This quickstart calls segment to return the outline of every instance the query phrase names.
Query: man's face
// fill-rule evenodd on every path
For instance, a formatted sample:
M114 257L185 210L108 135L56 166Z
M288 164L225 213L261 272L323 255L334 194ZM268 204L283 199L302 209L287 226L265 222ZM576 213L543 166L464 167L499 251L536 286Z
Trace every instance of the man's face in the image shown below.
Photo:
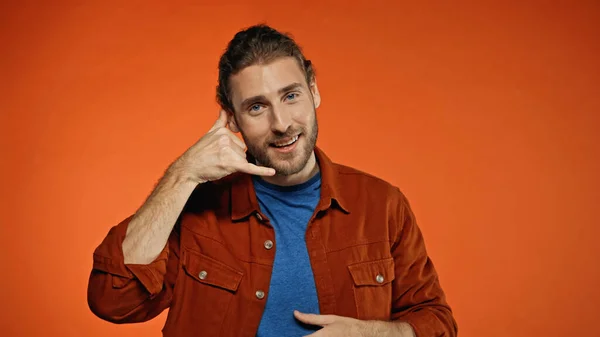
M231 99L235 112L229 123L233 131L241 133L251 155L255 157L260 165L274 168L279 175L290 175L300 172L306 165L315 147L318 130L315 110L320 103L320 96L315 83L308 85L303 72L295 59L291 57L279 58L268 64L254 65L245 68L237 74L231 77Z

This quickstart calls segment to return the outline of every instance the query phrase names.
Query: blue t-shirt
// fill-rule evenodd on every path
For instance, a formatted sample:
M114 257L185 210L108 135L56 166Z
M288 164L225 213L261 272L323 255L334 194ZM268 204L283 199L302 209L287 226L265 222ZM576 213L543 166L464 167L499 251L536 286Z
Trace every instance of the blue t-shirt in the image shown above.
M275 233L275 257L265 310L258 329L257 337L284 336L302 336L314 332L317 328L307 326L295 319L292 311L297 310L301 312L319 314L319 306L313 274L305 241L305 235L308 223L320 198L321 178L320 173L303 183L292 186L281 186L270 184L259 178L253 178L257 197L261 210L269 219Z

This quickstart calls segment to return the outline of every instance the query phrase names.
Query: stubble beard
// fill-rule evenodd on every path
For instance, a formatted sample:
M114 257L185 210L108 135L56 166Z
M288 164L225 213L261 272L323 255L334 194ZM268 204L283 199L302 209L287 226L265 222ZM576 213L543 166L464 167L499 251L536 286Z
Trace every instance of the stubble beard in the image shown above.
M273 137L263 144L256 144L248 140L242 131L241 133L250 154L256 160L256 164L275 169L277 175L283 176L287 176L295 174L301 171L305 168L314 150L318 136L318 125L316 115L316 111L313 111L313 124L311 130L306 130L305 128L289 130L284 133L278 134ZM300 149L296 149L290 153L275 154L270 155L272 148L269 143L281 138L290 137L300 133L302 134L300 141L304 140L304 146ZM295 154L301 152L297 155Z

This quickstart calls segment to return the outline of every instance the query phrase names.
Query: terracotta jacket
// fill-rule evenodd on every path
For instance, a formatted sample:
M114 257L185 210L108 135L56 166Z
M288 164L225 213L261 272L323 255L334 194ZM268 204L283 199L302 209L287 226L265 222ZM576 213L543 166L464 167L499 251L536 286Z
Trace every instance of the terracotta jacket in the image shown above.
M162 253L149 265L125 265L121 247L131 215L112 228L93 254L93 265L88 286L88 304L93 313L104 320L117 323L144 322L170 308L162 334L167 337L210 336L255 336L266 303L276 247L274 230L267 217L261 214L250 175L235 174L216 182L199 184L188 200ZM321 198L308 225L305 239L315 280L321 314L332 314L367 320L399 320L411 324L418 337L457 336L457 326L440 284L433 264L426 251L423 238L407 200L399 189L380 179L345 166L334 163L317 147L316 154L322 177Z

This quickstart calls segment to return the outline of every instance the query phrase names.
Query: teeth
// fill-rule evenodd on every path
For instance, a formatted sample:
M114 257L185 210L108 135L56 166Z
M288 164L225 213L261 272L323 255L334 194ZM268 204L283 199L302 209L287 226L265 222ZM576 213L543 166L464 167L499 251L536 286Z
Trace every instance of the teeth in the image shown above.
M274 145L278 147L282 147L287 146L292 144L298 140L299 136L298 135L294 137L288 142L284 143L275 143Z

